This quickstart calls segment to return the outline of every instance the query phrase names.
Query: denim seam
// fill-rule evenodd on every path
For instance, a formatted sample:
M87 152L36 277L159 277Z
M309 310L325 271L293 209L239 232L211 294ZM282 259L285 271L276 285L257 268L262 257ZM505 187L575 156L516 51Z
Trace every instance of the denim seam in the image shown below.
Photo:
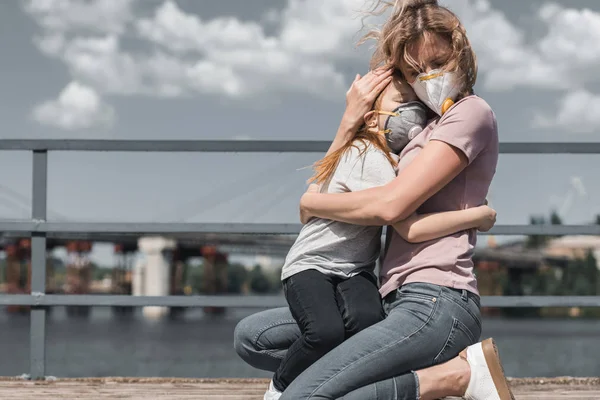
M420 391L420 383L418 375L414 370L412 373L415 380L416 392L415 398L416 400L420 400L421 396Z
M346 330L346 318L347 320L345 313L348 314L347 305L348 304L347 300L343 291L339 289L339 285L336 285L336 292L340 294L339 295L343 303L344 304L338 304L338 308L340 311L341 316L344 323L344 327Z
M476 316L464 303L460 303L456 301L449 296L448 296L441 294L440 297L452 302L452 303L457 305L466 312L473 318L480 329L482 329L482 326L480 317Z
M435 364L437 359L439 358L442 353L443 353L454 334L458 320L454 317L453 320L452 326L447 338L442 347L435 357L433 359L433 363Z
M262 347L264 346L259 346L259 342L258 342L260 338L264 333L273 328L282 325L290 324L294 324L297 322L296 321L292 319L287 319L289 320L278 321L267 326L257 332L252 341L254 346L259 349L265 351L269 351L266 349Z
M376 355L390 348L395 346L412 337L418 333L428 325L437 310L439 302L435 301L432 311L427 319L419 328L409 335L401 339L387 345L374 352L368 354L361 357L340 370L313 390L309 396L310 399L315 393L319 389L331 380L347 369L365 358Z

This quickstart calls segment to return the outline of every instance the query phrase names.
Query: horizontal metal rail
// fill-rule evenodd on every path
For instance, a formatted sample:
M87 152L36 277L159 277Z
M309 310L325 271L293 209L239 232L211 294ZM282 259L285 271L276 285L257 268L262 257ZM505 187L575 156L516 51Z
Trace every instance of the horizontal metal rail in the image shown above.
M11 295L0 295L0 306L16 305L42 307L55 306L98 306L102 307L113 306L138 307L151 306L178 307L215 307L238 308L270 308L287 306L285 298L279 295L245 296L237 295L210 296L206 295L194 296L141 296L119 295L54 295L42 293L30 295L19 294ZM482 296L482 307L516 308L533 307L600 307L600 296Z
M134 152L223 152L227 153L238 152L323 152L327 151L332 142L328 141L278 140L146 140L142 141L134 140L39 140L1 139L0 144L0 150L35 151L69 151ZM506 142L500 144L500 152L506 154L600 154L600 142L563 143L559 142Z
M36 221L5 221L0 221L0 232L13 233L28 233L37 232L51 234L87 233L93 236L94 233L103 234L197 234L205 233L226 234L246 234L287 235L298 234L302 226L301 224L271 223L155 223L130 222L126 223L108 222L58 222ZM488 232L480 232L483 235L600 235L600 225L497 225Z
M295 153L326 152L330 145L330 141L282 141L262 140L258 141L188 140L145 141L125 140L11 140L2 139L0 143L0 150L33 151L32 190L32 219L28 221L0 221L0 232L7 234L24 234L32 236L32 252L31 295L0 295L0 305L31 305L30 338L30 374L33 379L43 378L45 370L46 307L63 305L100 306L140 306L203 307L207 306L228 307L271 307L284 306L285 302L282 296L182 296L146 297L103 295L46 295L45 291L47 239L51 237L87 235L88 237L124 234L164 234L168 235L223 234L298 234L301 224L192 223L122 223L100 222L47 222L47 187L48 151L177 152L250 152ZM482 297L482 304L486 307L600 307L600 297L550 297L546 296L498 297ZM600 154L600 143L518 143L500 143L500 152L504 154ZM600 235L600 226L586 225L557 226L553 225L501 225L493 228L489 233L499 235L571 235L575 234Z

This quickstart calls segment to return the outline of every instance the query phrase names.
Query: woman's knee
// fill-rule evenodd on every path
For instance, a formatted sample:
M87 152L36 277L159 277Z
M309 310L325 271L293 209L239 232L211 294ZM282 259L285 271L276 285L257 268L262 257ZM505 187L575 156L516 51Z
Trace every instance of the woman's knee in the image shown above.
M234 329L234 335L233 345L236 352L245 362L256 368L271 371L276 370L290 345L300 337L300 330L287 307L267 310L251 315L241 320Z
M252 315L241 320L236 326L234 330L234 348L237 354L246 362L250 364L252 359L252 354L258 350L255 343L252 338L255 336L253 331L254 327L251 320Z

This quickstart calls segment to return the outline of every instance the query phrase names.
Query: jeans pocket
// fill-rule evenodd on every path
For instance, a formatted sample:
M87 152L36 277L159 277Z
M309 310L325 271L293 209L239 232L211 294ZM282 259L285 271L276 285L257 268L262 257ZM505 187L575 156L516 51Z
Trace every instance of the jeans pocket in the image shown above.
M453 318L452 327L442 348L434 359L433 362L437 364L445 362L456 356L463 350L469 346L477 342L477 337L466 325L457 318Z

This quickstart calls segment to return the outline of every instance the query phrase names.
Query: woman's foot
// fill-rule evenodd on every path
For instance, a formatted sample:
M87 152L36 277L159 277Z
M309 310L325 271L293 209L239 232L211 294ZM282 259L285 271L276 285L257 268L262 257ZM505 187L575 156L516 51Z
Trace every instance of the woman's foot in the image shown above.
M471 346L466 349L466 359L470 368L470 379L464 397L467 400L514 400L514 397L510 389L502 367L497 348L494 341L490 338Z
M277 400L281 397L282 393L277 390L274 386L272 381L271 379L269 386L269 387L264 396L263 400Z

